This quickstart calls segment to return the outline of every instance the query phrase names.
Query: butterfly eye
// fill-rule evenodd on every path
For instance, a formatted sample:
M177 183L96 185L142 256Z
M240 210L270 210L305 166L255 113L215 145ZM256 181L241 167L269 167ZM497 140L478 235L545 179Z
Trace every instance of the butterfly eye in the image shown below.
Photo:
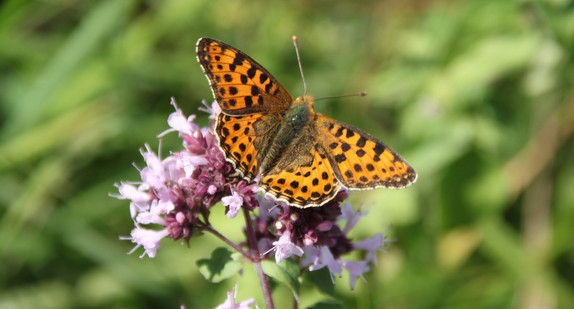
M294 115L291 120L292 120L293 123L297 123L301 121L301 119L300 115Z

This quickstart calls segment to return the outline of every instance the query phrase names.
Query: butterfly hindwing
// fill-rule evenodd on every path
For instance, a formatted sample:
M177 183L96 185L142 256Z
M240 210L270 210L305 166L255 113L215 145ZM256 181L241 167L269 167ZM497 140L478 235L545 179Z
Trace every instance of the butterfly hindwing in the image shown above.
M347 189L369 189L378 187L397 188L403 188L416 181L417 175L412 167L399 155L383 143L366 133L345 123L320 115L316 115L316 126L319 132L317 134L324 137L318 139L323 141L323 146L328 149L334 172L339 180Z
M206 38L200 38L197 43L197 58L211 86L214 97L224 112L231 115L240 115L256 113L262 113L267 114L286 110L293 98L275 79L269 72L247 55L235 48L217 40Z
M320 206L332 199L340 189L341 185L333 173L333 170L326 151L316 140L315 136L311 135L302 134L301 138L297 139L285 152L285 155L279 161L272 170L262 176L259 184L264 191L277 199L282 200L291 205L304 208L305 207ZM310 128L309 132L314 131Z

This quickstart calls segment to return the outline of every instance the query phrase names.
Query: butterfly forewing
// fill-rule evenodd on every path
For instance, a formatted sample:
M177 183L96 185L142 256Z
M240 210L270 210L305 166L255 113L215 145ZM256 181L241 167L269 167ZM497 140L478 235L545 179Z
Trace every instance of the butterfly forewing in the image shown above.
M258 150L255 145L257 137L253 129L253 124L258 120L264 116L260 114L256 114L237 116L231 116L219 113L215 129L219 142L219 147L223 150L227 160L233 163L236 169L240 171L242 175L250 180L254 178L258 171L258 167L257 160Z
M316 115L316 126L320 135L325 136L322 139L324 147L328 149L333 167L333 171L344 186L350 189L367 189L379 187L398 188L406 187L416 181L417 175L412 167L399 155L383 143L366 133L345 123L320 115Z
M222 42L208 38L200 38L197 43L197 57L210 83L214 97L224 112L231 115L240 115L256 113L267 114L286 110L293 99L289 93L275 80L271 74L255 61L241 51Z

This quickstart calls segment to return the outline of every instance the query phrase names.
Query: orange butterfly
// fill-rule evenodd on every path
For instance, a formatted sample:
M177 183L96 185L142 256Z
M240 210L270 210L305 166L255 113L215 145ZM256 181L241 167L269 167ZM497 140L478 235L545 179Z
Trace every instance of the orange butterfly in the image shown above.
M210 84L214 97L223 111L217 117L215 132L227 160L249 181L261 174L259 185L262 190L276 199L301 208L324 205L334 197L341 187L349 189L370 189L379 187L402 188L410 185L417 180L417 173L403 158L377 139L354 127L331 118L315 113L313 108L314 98L307 94L295 100L267 70L243 52L220 41L209 38L200 38L197 43L197 58Z

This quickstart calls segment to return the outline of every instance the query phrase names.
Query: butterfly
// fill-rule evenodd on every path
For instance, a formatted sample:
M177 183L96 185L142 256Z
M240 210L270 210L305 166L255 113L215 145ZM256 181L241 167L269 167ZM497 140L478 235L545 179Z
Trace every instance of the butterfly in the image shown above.
M341 188L362 190L380 187L401 188L411 185L417 178L416 172L400 155L372 136L350 125L314 112L314 98L307 94L295 99L288 92L265 68L241 51L223 42L209 38L199 38L196 48L197 58L208 80L215 99L222 110L216 118L215 132L221 149L226 158L245 179L252 180L260 174L258 185L265 193L292 206L303 208L323 205L332 199Z

